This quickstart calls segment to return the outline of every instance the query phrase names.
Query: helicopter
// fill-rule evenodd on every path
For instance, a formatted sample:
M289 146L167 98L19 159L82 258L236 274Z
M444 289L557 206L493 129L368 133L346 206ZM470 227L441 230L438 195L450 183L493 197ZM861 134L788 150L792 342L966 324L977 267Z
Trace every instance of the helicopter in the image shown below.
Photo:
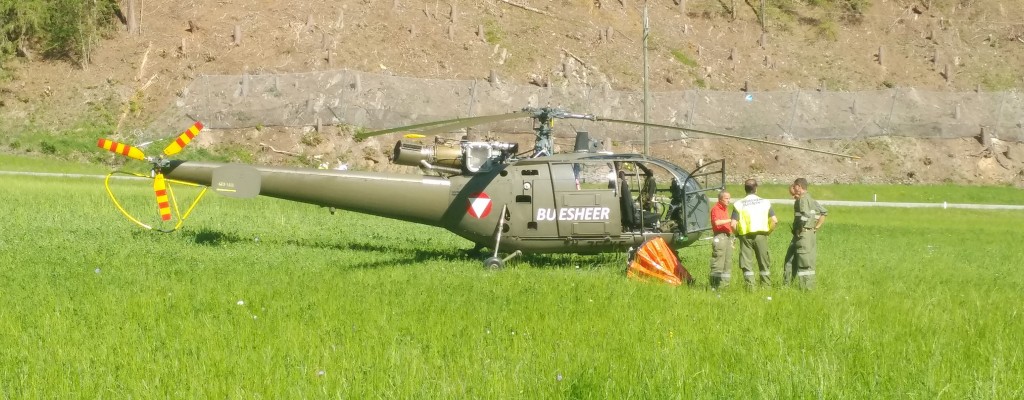
M527 253L566 253L589 254L627 251L657 237L676 250L692 245L710 228L708 192L725 189L725 160L706 161L691 171L665 160L644 155L607 152L586 132L578 132L573 152L557 154L553 150L552 127L556 119L575 119L669 129L755 141L846 157L850 156L803 147L669 125L606 118L548 107L527 107L511 113L435 121L355 134L357 140L399 132L409 132L393 148L391 159L394 164L419 168L421 173L412 174L270 166L176 160L168 158L179 153L204 127L198 121L156 156L147 156L140 148L101 138L98 147L152 164L152 175L161 219L168 222L172 217L168 189L169 182L202 186L227 197L250 198L258 195L361 213L444 228L474 243L473 254L491 249L483 261L485 268L502 268L511 258ZM533 118L534 148L521 151L518 144L493 140L435 139L433 145L409 141L474 126L519 118ZM196 203L178 218L177 229ZM122 210L136 224L152 229ZM108 186L108 193L121 210Z

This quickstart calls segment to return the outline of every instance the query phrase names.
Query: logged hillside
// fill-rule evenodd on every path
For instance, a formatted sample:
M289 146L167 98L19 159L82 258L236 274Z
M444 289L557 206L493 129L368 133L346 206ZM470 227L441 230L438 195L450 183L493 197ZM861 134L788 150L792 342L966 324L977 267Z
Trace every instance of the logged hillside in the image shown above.
M147 126L196 76L214 74L271 74L345 68L371 72L432 79L482 79L494 73L503 81L550 86L570 77L623 90L642 89L642 3L635 0L518 0L454 1L367 0L314 3L227 0L215 2L149 0L136 5L138 33L131 33L121 24L90 48L86 62L76 64L59 58L19 57L4 62L0 88L0 117L14 134L61 134L86 128L123 132ZM857 91L909 86L930 91L1001 91L1024 88L1024 5L1018 2L951 0L887 1L875 0L771 1L762 9L760 2L723 0L649 1L649 85L652 90L772 90L815 89ZM803 173L828 181L964 182L1024 185L1024 152L1019 143L999 143L985 148L975 139L919 140L877 138L859 143L817 143L838 150L855 150L866 157L862 162L840 163L830 159L738 143L692 141L661 149L663 158L686 159L729 157L731 174L784 180ZM355 167L376 168L387 145L355 143L340 137L328 156L353 161ZM300 136L283 129L256 132L221 132L210 135L214 140L246 138L253 142ZM267 150L248 142L257 159L274 161ZM8 151L31 151L31 147L7 141ZM366 156L352 157L343 154L354 151Z

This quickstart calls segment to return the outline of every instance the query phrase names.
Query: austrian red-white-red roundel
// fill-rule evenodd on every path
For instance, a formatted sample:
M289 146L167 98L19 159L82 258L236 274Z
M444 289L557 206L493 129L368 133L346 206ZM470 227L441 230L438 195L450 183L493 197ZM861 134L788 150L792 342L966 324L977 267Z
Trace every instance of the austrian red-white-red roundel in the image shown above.
M486 193L480 192L470 196L468 199L468 213L473 217L479 219L486 218L492 210L492 201Z

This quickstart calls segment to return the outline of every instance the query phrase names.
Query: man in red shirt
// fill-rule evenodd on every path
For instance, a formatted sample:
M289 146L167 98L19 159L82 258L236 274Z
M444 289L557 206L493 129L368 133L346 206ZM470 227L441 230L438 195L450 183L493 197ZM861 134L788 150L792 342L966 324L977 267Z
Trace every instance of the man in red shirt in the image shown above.
M731 197L729 193L723 190L718 195L718 201L711 209L710 216L713 232L712 255L710 266L710 285L713 290L729 285L732 262L731 258L733 247L733 221L731 216L728 212L728 208Z

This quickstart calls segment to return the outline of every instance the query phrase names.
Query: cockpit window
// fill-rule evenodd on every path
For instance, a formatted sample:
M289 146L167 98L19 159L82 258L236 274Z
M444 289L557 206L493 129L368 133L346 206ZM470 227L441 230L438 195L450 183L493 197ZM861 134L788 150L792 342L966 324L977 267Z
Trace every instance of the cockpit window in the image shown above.
M552 168L555 184L555 190L563 191L568 190L605 190L614 189L615 179L615 174L612 166L609 162L589 161L560 164L553 164Z

